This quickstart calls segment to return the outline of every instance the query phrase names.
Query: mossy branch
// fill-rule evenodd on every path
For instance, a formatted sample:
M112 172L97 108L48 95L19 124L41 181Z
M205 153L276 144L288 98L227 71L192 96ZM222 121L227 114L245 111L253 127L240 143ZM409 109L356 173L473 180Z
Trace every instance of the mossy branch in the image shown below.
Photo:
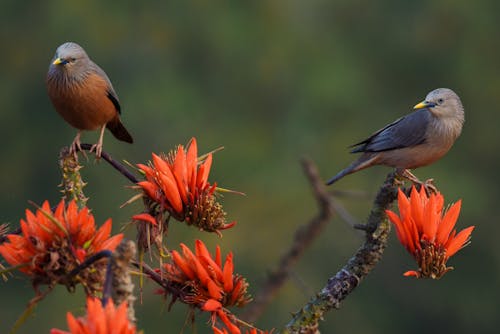
M378 192L368 219L367 224L357 227L365 231L365 242L343 268L340 269L335 276L331 277L324 288L300 310L294 314L292 319L280 333L301 333L299 334L319 333L319 320L323 319L325 313L333 309L339 308L341 301L347 297L373 269L381 258L386 246L388 237L390 230L390 224L387 219L385 212L396 198L397 191L396 182L396 175L394 171L388 175L384 183Z

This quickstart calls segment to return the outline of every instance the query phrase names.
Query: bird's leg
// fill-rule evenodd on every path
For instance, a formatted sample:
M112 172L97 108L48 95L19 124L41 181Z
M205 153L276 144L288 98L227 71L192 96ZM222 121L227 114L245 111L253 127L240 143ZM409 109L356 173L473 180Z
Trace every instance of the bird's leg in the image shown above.
M72 143L70 149L70 153L73 153L74 156L77 161L77 152L80 151L86 158L86 155L84 151L82 150L81 145L80 139L81 131L79 130Z
M435 187L433 183L433 179L428 179L423 182L419 180L416 176L407 169L401 169L403 170L398 170L398 173L403 177L414 184L418 185L425 188L428 194L433 193L437 193L438 191L436 187Z
M91 146L90 152L91 152L95 150L96 156L96 158L100 159L102 151L103 144L103 140L104 132L106 128L106 124L104 124L101 128L100 135L97 143Z

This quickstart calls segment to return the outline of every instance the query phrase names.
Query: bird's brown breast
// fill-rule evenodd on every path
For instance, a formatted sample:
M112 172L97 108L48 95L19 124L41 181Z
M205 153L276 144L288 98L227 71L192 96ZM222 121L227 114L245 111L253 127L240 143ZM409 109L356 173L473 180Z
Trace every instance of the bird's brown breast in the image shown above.
M92 73L84 79L78 82L64 81L59 81L53 78L48 78L47 83L48 94L57 112L72 126L80 130L94 130L106 124L117 116L118 112L112 102L107 96L109 88L106 80L97 74Z

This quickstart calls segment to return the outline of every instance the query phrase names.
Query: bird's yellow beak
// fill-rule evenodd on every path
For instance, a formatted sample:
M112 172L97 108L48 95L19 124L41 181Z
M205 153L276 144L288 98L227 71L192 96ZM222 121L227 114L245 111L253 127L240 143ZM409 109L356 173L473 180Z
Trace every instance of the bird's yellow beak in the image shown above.
M53 61L53 65L59 65L63 63L64 62L61 58L57 58Z
M414 106L414 110L415 108L416 110L426 108L432 107L436 106L432 103L425 101L423 101Z

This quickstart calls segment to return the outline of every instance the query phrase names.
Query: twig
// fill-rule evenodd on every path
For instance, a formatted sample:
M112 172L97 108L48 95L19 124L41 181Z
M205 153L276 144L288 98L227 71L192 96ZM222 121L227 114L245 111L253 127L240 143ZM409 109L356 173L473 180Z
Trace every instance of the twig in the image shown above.
M69 279L76 275L96 262L104 258L109 258L112 256L112 252L108 250L103 250L97 253L96 253L87 259L77 267L67 274L68 279Z
M331 218L334 211L328 194L313 162L307 159L301 159L302 167L311 185L314 195L319 207L319 211L318 215L311 219L307 225L302 226L296 231L293 242L290 248L281 258L277 269L269 273L268 278L254 298L254 301L247 307L245 313L239 317L249 322L254 322L263 312L266 307L289 277L291 269L309 246L320 234Z
M178 296L181 295L182 291L172 286L169 281L161 277L161 275L145 263L144 262L140 263L136 261L133 260L129 263L138 269L143 270L141 271L155 282L161 287L169 292L174 296Z
M342 269L334 276L329 279L325 287L308 303L298 312L294 314L293 318L281 333L301 333L299 334L319 333L318 327L319 320L323 319L325 313L330 310L339 308L341 301L347 297L359 284L363 278L367 276L379 261L386 246L388 235L390 231L390 225L386 218L385 211L392 203L396 198L395 173L391 173L387 177L386 181L380 189L376 197L365 228L365 242L361 247Z
M134 174L131 173L124 165L117 161L112 158L109 154L104 151L102 151L101 156L102 158L123 175L133 183L137 183L138 181ZM90 151L92 145L87 143L82 143L81 146L82 150L85 150Z

